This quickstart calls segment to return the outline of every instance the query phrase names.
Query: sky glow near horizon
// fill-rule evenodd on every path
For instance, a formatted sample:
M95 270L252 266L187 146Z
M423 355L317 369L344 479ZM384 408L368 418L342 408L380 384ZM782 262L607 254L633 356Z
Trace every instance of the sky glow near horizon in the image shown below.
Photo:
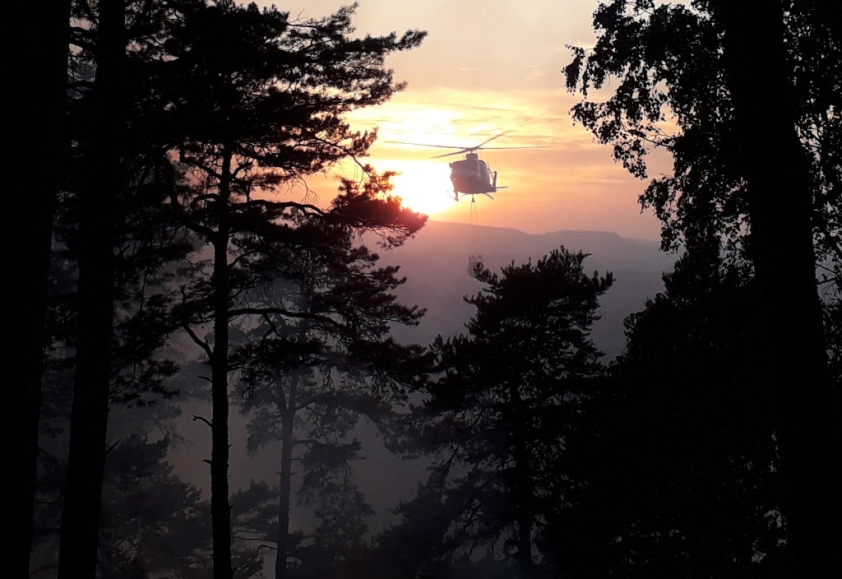
M448 150L398 144L391 141L461 146L475 145L499 133L509 132L488 146L541 148L514 150L484 150L479 153L498 173L498 186L508 186L490 198L476 196L476 224L515 228L528 233L544 233L560 230L610 230L627 237L657 239L660 226L651 211L642 212L637 200L648 181L635 179L611 159L611 147L596 144L584 128L574 125L568 111L580 99L566 91L561 70L572 59L567 45L592 46L596 39L590 22L598 0L463 0L457 3L443 0L361 0L353 22L358 35L377 35L417 28L429 32L420 48L388 57L387 63L397 82L407 81L407 87L382 106L358 110L348 118L357 130L378 129L378 139L365 161L381 171L399 171L394 191L408 206L440 221L471 222L470 198L453 201L448 162L463 157L432 159ZM261 7L273 4L299 18L319 18L351 2L338 0L256 1ZM330 199L338 186L333 179L314 178L309 183L321 200ZM664 152L650 155L650 178L670 170L669 158ZM353 162L337 168L337 174L355 178L360 172Z

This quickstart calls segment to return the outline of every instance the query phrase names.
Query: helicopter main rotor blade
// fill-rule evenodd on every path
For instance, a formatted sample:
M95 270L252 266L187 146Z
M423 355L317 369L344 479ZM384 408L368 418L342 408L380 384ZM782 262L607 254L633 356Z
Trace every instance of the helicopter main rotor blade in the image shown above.
M387 141L388 143L409 145L427 147L442 148L457 149L461 149L461 146L451 146L434 144L422 143L417 143L394 141Z
M478 149L480 148L487 143L488 143L509 133L510 131L506 131L490 138L485 141L484 141L475 147L471 147L474 149Z
M523 146L501 147L485 147L484 145L511 132L510 130L496 135L474 146L470 146L466 147L436 144L395 141L387 141L388 143L409 145L414 146L437 148L456 149L455 151L431 157L432 158L438 158L474 152L480 150L524 149L529 148L547 148L540 146Z
M456 146L436 144L395 141L387 141L388 143L418 146L441 148L460 149L460 153L479 149L483 147L483 145L507 134L512 131L506 131L490 138L475 146L463 147L465 146Z
M466 148L460 150L431 157L432 158L440 158L450 156L459 155L461 154L470 152L476 150L473 148Z
M475 149L484 150L494 150L515 149L523 149L546 148L550 148L546 146L513 146L511 147L480 147Z
M465 148L461 150L431 157L432 158L439 158L456 155L460 154L467 153L479 150L501 150L522 149L549 148L542 146L516 146L514 147L473 147Z

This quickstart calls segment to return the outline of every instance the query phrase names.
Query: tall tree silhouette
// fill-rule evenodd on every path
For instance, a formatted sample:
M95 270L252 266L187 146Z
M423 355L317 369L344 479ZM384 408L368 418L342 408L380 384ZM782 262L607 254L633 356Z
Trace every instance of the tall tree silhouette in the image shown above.
M147 292L155 262L170 251L180 252L178 239L164 239L154 217L146 210L161 207L161 175L152 170L160 163L161 141L152 142L153 131L138 130L150 119L154 91L149 85L149 61L175 13L161 2L127 2L122 0L96 3L75 2L72 15L80 25L72 28L71 42L73 46L68 107L72 144L62 210L77 220L75 231L60 241L68 244L78 263L78 281L75 302L74 348L75 352L74 397L59 572L60 576L92 576L96 569L99 517L110 397L120 388L146 381L166 366L152 361L147 348L160 345L161 326L152 321L163 312L161 294L152 299ZM125 372L125 366L145 356L152 374ZM115 320L122 327L115 331Z
M762 366L767 381L778 385L775 393L780 414L778 431L784 472L788 482L789 538L796 558L797 572L802 577L838 577L842 572L842 534L838 526L842 503L837 490L842 482L842 449L838 416L833 413L821 307L816 287L816 259L813 243L813 205L810 168L798 131L785 46L784 2L748 2L740 4L712 1L713 15L722 24L726 82L733 101L735 124L748 191L748 210L751 222L751 250L759 293L756 313L767 358ZM821 17L838 17L832 33L836 43L842 42L842 10L827 2L824 10L816 10L811 25L822 26ZM789 312L774 319L782 303L788 304ZM751 28L755 37L748 42L744 30ZM836 45L835 56L842 57L842 44ZM836 81L842 83L842 71L837 70ZM830 107L842 103L838 96Z
M558 568L577 577L701 577L720 576L765 577L786 576L785 528L781 526L779 462L772 399L768 387L754 369L761 352L749 314L753 295L747 269L722 265L716 242L690 251L677 262L674 272L664 276L665 290L647 303L645 310L627 317L627 348L610 367L610 377L585 404L577 432L569 443L563 471L573 481L560 509L551 513L548 551Z
M70 450L66 519L61 574L77 576L95 572L99 500L106 440L109 386L135 388L166 365L146 359L150 363L143 372L125 372L125 364L130 359L139 360L133 349L138 346L143 350L156 340L145 327L161 310L160 294L150 301L143 290L132 319L127 322L125 286L118 290L133 275L129 269L150 258L148 248L162 240L120 237L126 213L137 209L138 202L160 205L160 195L133 195L155 183L160 175L151 175L149 163L160 166L162 150L160 123L150 122L150 111L161 103L149 82L149 60L159 56L167 26L179 18L178 8L202 1L188 0L181 2L72 2L72 16L79 25L73 27L68 107L71 158L64 185L69 193L61 199L79 222L72 251L79 264L79 290L75 298L75 347L76 361L75 432ZM117 339L122 350L113 353L112 318L123 320L124 329L133 325L133 330ZM150 282L148 262L142 275L141 288ZM139 221L131 234L137 234L149 221ZM114 310L114 300L122 301L121 308ZM136 340L148 340L144 346Z
M14 281L4 284L2 312L4 344L20 344L17 348L6 347L2 363L7 370L14 366L22 369L22 380L9 390L7 403L13 414L9 430L4 429L4 438L17 447L11 454L9 471L11 506L10 527L15 529L10 546L11 557L7 567L14 577L25 577L29 570L29 559L33 535L33 503L35 494L39 420L41 409L41 386L45 341L44 330L53 210L60 186L66 139L64 121L70 9L70 0L61 0L44 5L28 2L15 3L9 6L8 22L20 32L8 61L9 73L16 81L9 86L10 109L15 111L17 122L8 125L6 161L9 197L3 220L3 247L9 248L7 270L14 273ZM34 151L38 152L38 177L20 169L30 162Z
M612 286L612 274L587 276L582 265L587 255L560 248L534 263L504 266L499 276L482 267L476 278L487 285L483 292L466 300L478 309L467 325L468 334L449 339L436 338L433 348L442 377L430 387L430 398L425 407L431 421L426 434L439 455L426 486L419 494L420 513L404 506L405 515L436 511L444 515L433 527L439 529L443 554L486 550L491 558L510 560L517 575L531 576L537 571L535 541L545 526L545 516L563 493L564 481L557 469L557 462L564 453L570 417L575 415L586 391L587 380L600 374L599 353L589 337L599 297Z
M387 230L396 244L419 228L424 220L412 213L387 210L393 206L368 194L339 196L327 212L311 204L273 199L269 193L273 188L321 170L344 157L364 155L376 135L353 132L341 115L357 108L382 103L401 87L383 65L386 54L418 46L425 34L413 31L401 36L350 38L353 5L321 20L290 21L286 12L222 2L190 11L166 48L172 58L162 76L170 123L187 137L173 148L183 172L170 202L185 224L211 246L211 254L201 261L210 277L197 270L194 284L184 290L183 327L210 360L213 409L209 424L212 438L211 475L211 502L214 542L214 578L232 577L230 513L228 483L228 384L231 324L237 317L262 316L266 311L251 308L251 295L273 281L288 249L299 243L294 236L299 229L314 234L309 243L320 244L318 229L306 229L306 221L324 219L339 226Z
M89 99L94 112L89 118L91 124L85 157L88 169L84 172L79 208L79 239L78 328L67 482L64 499L59 567L59 578L94 577L96 570L102 486L106 448L108 401L111 374L110 355L112 330L114 277L113 238L114 197L121 185L121 160L123 116L122 82L123 64L126 51L125 0L105 0L100 2L97 32L95 86Z
M842 48L838 2L693 2L688 6L656 5L648 0L616 1L601 5L593 17L599 37L593 50L574 48L574 59L565 70L569 89L581 90L586 99L573 109L573 116L605 143L613 144L615 157L637 176L646 177L645 155L651 146L663 146L673 154L674 175L653 180L640 198L644 206L652 206L662 221L664 246L701 239L714 233L726 236L754 262L758 291L754 316L768 355L758 371L778 387L772 390L779 411L778 430L789 487L786 509L799 574L810 577L830 573L829 563L839 549L840 537L833 522L840 514L839 498L831 489L838 485L838 416L832 415L820 309L815 280L816 252L838 261L840 169L838 144L842 128L839 116ZM602 87L611 76L621 79L616 91L604 102L588 101L588 90ZM667 116L672 115L678 131L669 131ZM787 304L788 313L779 316L781 304Z
M111 353L106 408L110 415L115 411L122 412L127 408L154 405L159 410L147 425L137 424L143 433L149 433L149 426L165 419L165 411L175 412L172 397L175 393L163 380L175 372L176 365L162 353L169 327L167 314L169 306L164 287L171 272L165 271L173 255L183 259L184 245L180 240L181 227L176 228L161 203L161 188L150 182L141 192L132 188L124 189L114 196L118 206L113 227L118 254L114 258L114 323L109 345ZM49 332L48 369L42 430L42 467L61 476L64 485L65 455L70 426L77 326L79 322L76 297L78 233L76 191L64 191L57 215L54 239L54 255L51 274L51 303L48 327ZM96 442L104 448L111 447L112 454L121 452L119 447L126 431L121 429L126 423L119 416L116 425L109 425L108 438ZM55 476L39 477L39 502L45 504L62 496L53 484ZM45 523L44 515L53 515L43 510L38 524L42 530L41 540L50 539L42 533L54 523ZM100 562L109 563L109 549L105 547ZM87 479L87 484L101 484L101 481ZM150 207L152 200L157 201L157 207ZM40 554L43 561L44 547Z
M395 267L374 268L379 257L355 241L356 232L345 224L312 218L302 220L296 229L286 229L275 247L278 279L261 300L253 299L248 310L262 315L264 320L249 332L251 340L237 348L231 362L238 368L239 388L243 396L242 410L249 414L249 450L258 450L271 441L280 441L280 493L277 517L275 578L288 577L287 558L292 554L289 525L294 460L299 465L296 470L302 474L299 502L312 503L324 499L325 487L347 488L351 461L359 458L360 444L348 436L363 416L387 430L396 419L394 407L406 402L407 387L413 388L423 373L424 356L420 356L420 347L399 346L389 336L390 324L416 324L422 312L416 308L399 305L391 292L402 282ZM362 192L357 184L346 180L342 182L339 206L356 197L370 197L387 182L368 181ZM390 209L384 201L383 206L397 219L402 211L394 199Z

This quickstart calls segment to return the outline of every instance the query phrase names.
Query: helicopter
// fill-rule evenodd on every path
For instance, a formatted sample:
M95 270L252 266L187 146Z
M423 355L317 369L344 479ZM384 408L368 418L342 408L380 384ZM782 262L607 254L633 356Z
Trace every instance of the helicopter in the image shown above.
M473 201L475 195L482 194L494 200L491 194L508 187L497 185L498 172L492 170L488 162L480 159L477 151L485 149L519 149L536 147L485 147L486 144L509 133L505 132L494 136L474 146L466 147L393 141L394 143L441 148L458 149L457 151L434 156L433 159L462 154L466 154L464 159L448 163L451 170L450 177L453 188L453 197L457 201L462 197L470 195Z

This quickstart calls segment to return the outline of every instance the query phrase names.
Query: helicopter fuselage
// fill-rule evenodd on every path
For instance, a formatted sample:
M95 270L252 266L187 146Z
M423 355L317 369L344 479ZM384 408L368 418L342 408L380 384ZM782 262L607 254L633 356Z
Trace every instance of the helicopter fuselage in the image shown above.
M479 159L477 152L482 149L510 149L533 148L520 146L506 147L486 147L487 143L504 136L508 132L504 132L489 138L475 146L464 147L439 144L427 144L396 141L391 142L411 145L424 146L459 150L453 152L435 156L434 158L445 157L464 153L466 157L462 160L451 162L449 166L451 170L450 178L453 186L454 198L458 201L460 196L483 194L492 198L491 194L507 187L497 185L497 172L491 170L490 166L484 161Z
M477 153L467 153L465 159L449 163L451 173L450 178L453 185L455 194L472 195L493 193L497 191L496 180L496 172L492 172L490 166L484 161L479 159Z

